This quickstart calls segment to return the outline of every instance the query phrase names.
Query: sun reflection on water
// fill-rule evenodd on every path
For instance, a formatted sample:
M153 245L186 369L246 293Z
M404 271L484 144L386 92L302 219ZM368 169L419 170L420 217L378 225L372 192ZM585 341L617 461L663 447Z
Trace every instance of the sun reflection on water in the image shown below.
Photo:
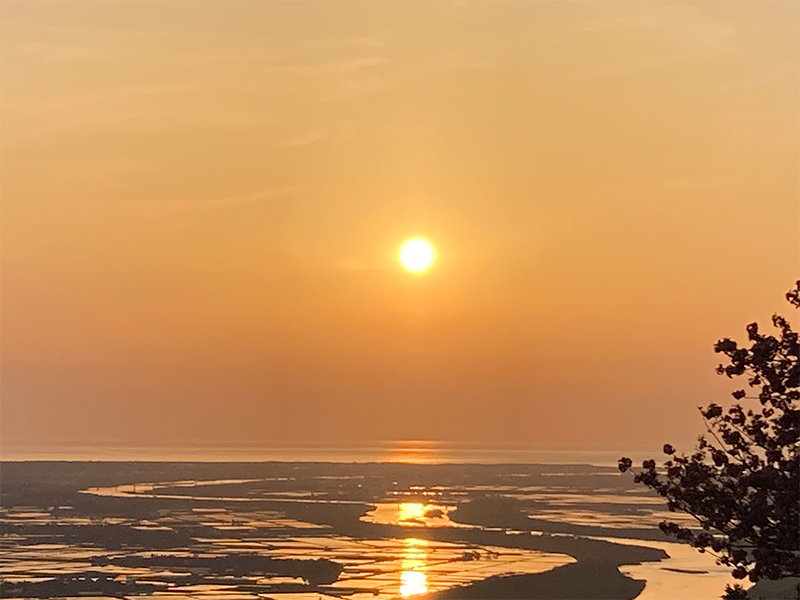
M431 441L419 440L400 440L384 444L382 456L379 458L383 462L389 462L415 464L431 464L443 462L447 459L448 452L443 448L441 443ZM452 451L448 454L453 454Z
M422 503L408 502L398 504L398 521L402 523L404 521L411 521L423 519L425 515L425 507Z
M428 541L414 538L407 538L403 540L404 544L403 557L401 563L401 573L400 592L402 597L407 597L426 593L428 589L428 584L426 570L427 548Z

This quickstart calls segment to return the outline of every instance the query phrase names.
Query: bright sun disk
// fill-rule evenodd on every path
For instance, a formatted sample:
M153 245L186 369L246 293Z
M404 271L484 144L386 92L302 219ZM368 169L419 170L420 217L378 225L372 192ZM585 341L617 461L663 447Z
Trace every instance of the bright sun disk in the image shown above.
M413 272L420 272L429 268L433 261L435 253L431 244L426 240L422 238L414 238L405 242L400 250L399 257L401 263L406 270Z

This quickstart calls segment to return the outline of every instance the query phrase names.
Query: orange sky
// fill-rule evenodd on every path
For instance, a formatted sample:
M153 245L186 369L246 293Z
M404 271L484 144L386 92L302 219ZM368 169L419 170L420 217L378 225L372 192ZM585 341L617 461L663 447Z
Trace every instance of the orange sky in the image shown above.
M713 341L727 335L742 339L744 324L787 309L782 295L800 274L800 4L793 2L194 2L2 1L1 83L2 305L2 444L215 444L336 443L407 438L622 448L693 439L702 427L696 405L725 398L734 385L714 375ZM409 275L396 262L402 240L420 234L433 241L438 259L425 275Z

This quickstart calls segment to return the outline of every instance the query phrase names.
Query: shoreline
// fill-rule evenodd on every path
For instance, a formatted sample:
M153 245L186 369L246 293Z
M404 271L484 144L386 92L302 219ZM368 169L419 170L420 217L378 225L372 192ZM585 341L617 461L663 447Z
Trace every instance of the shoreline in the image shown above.
M473 583L452 587L440 592L426 595L419 600L585 600L632 600L640 596L646 586L646 582L625 575L613 564L600 561L585 560L554 568L546 572L529 575L498 575Z

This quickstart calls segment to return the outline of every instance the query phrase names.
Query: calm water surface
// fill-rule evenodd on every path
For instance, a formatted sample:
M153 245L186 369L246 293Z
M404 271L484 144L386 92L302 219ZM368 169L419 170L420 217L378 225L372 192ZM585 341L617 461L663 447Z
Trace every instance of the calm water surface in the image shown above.
M553 449L505 444L481 444L423 441L386 441L350 446L213 447L138 447L72 446L37 447L13 446L2 448L2 459L8 461L60 460L71 461L157 461L180 462L320 462L341 463L364 462L395 462L421 464L583 464L614 467L621 456L631 454L631 450ZM641 450L633 454L647 457L660 455L657 448Z
M285 557L298 558L320 557L341 562L368 552L369 558L363 565L350 562L343 577L334 586L367 590L377 597L405 597L443 589L498 574L538 573L573 561L571 556L495 547L481 547L478 553L491 560L464 564L462 557L473 547L414 538L413 532L415 528L444 527L481 528L449 520L449 514L456 506L435 500L449 491L439 486L432 491L420 488L413 491L419 497L432 496L431 502L411 502L395 501L379 502L361 520L371 523L409 527L410 537L394 540L362 540L322 538L304 538L285 542L277 546L271 541L260 546L238 540L206 540L222 551L263 550ZM727 584L734 582L729 569L716 565L713 556L700 553L685 544L631 538L590 536L596 539L622 544L659 548L667 552L669 558L660 562L622 566L620 571L634 578L647 581L645 589L637 598L641 600L697 600L718 598ZM532 489L509 486L470 486L468 490L539 500L550 499L559 509L543 509L534 516L559 522L605 526L612 529L617 528L650 526L655 528L664 517L677 517L659 509L664 504L659 498L608 494L564 494L538 486ZM254 483L259 480L217 480L213 481L188 481L92 488L86 492L104 496L130 496L160 498L192 497L192 486L236 483ZM602 509L592 510L593 505L609 506L614 504L653 507L648 516L631 516L623 518ZM210 514L211 519L203 522L224 529L232 514L220 509ZM159 494L160 488L186 488L186 496ZM238 498L203 495L196 499L230 501ZM238 514L239 525L230 529L252 526ZM296 498L288 496L283 501L296 502ZM301 527L314 524L293 523ZM356 599L363 591L350 595Z
M271 468L286 471L286 476L250 477L240 468L238 477L225 464L215 467L222 477L214 479L143 480L147 466L126 484L83 487L79 496L114 497L173 503L153 517L92 516L72 513L69 506L49 508L21 506L0 508L0 522L6 526L25 524L27 528L121 526L140 532L208 531L183 548L158 551L180 555L220 556L249 553L279 558L328 559L344 566L344 571L325 593L285 593L269 591L269 598L298 600L343 597L355 599L410 597L498 575L539 573L575 561L565 554L426 539L425 529L457 528L484 529L479 525L458 522L450 518L459 503L476 498L510 498L530 508L529 517L548 523L601 527L613 537L584 536L609 542L663 549L670 556L667 560L620 567L620 572L647 582L639 600L698 600L718 598L731 578L728 570L717 566L712 558L682 544L641 539L625 531L653 530L665 515L663 502L627 482L613 467L620 452L551 451L500 446L489 449L472 446L405 442L354 448L275 448L214 450L193 449L162 451L155 449L105 451L118 460L133 458L166 461L171 456L194 461L227 462L234 456L240 461L302 461L350 463L312 466L275 464ZM34 538L4 534L0 555L0 574L5 581L39 581L93 569L115 576L142 579L181 575L144 568L92 566L91 556L131 556L130 549L116 553L101 545L36 543ZM285 515L282 507L312 504L363 506L372 505L360 519L367 524L396 528L389 538L376 539L338 534L328 526ZM169 597L233 600L259 597L241 590L287 581L254 577L244 580L245 588L222 584L170 585ZM370 499L366 487L377 478L385 487ZM75 457L86 457L98 449L71 449ZM357 465L381 462L412 464L408 466ZM292 474L311 468L314 474L296 478ZM405 468L411 474L405 483L391 480L404 477ZM540 531L519 531L518 535L541 535ZM565 532L550 535L573 537ZM44 451L38 458L51 457Z

